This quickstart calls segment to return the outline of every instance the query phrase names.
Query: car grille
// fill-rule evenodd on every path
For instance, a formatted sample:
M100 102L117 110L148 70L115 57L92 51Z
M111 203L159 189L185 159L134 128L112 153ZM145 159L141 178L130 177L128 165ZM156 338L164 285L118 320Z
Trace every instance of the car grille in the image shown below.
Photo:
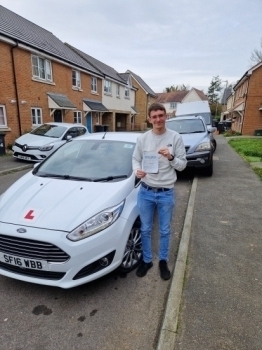
M31 158L33 160L38 160L38 158L34 155L29 154L25 153L14 152L13 156L14 155L16 157L21 156L26 157L24 156Z
M65 273L63 272L59 272L41 271L33 269L25 269L15 266L7 264L0 262L0 268L7 271L18 274L30 277L41 278L43 279L56 280L62 279L65 275Z
M10 236L0 235L0 251L4 253L16 256L32 259L40 260L44 260L50 263L63 263L70 259L70 256L62 250L56 246L52 244L44 242L15 237Z
M39 146L27 146L27 150L38 150L39 148ZM15 146L22 149L24 145L18 144L20 143L15 142Z

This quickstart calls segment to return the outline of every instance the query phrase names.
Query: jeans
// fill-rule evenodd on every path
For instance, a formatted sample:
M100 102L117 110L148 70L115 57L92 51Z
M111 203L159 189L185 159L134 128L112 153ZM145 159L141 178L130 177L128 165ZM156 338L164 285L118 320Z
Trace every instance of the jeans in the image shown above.
M167 191L163 191L157 192L152 191L140 186L140 189L138 193L138 207L141 223L141 234L143 255L143 259L146 264L152 261L151 235L152 231L154 214L156 207L158 211L159 229L160 236L159 239L159 260L168 260L169 244L171 232L171 223L173 210L175 203L174 189L173 188Z

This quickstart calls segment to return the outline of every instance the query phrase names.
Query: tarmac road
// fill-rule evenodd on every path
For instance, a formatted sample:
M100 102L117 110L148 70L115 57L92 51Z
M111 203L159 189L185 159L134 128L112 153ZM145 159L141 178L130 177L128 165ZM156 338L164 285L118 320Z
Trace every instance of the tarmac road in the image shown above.
M65 290L27 283L5 277L0 275L0 299L1 311L0 323L1 327L0 338L1 349L46 350L72 349L105 350L150 350L156 348L159 334L171 281L162 281L159 276L156 256L157 246L157 230L154 226L154 247L155 255L154 266L143 279L136 277L135 272L125 275L114 273L91 283L69 290ZM173 225L174 234L172 238L170 261L170 268L174 268L179 243L185 216L192 181L191 177L180 177L176 187L177 203ZM18 178L30 169L7 174L0 177L0 194Z

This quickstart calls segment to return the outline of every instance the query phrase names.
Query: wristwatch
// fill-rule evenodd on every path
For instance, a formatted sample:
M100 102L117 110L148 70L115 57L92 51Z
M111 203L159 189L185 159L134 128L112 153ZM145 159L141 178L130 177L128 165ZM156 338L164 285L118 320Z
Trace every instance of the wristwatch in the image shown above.
M174 157L171 153L171 159L167 159L170 161L173 161L174 159Z

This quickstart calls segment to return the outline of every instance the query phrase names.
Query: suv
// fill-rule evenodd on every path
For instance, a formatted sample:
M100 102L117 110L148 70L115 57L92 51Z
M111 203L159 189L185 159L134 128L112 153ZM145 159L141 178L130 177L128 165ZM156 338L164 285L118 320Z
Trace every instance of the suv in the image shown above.
M190 167L198 168L202 169L204 174L208 176L212 176L213 172L213 154L215 150L211 137L213 138L212 133L217 129L206 125L204 119L200 116L185 116L183 117L179 117L168 119L166 122L166 127L177 132L181 135L186 149L187 165L188 169Z

